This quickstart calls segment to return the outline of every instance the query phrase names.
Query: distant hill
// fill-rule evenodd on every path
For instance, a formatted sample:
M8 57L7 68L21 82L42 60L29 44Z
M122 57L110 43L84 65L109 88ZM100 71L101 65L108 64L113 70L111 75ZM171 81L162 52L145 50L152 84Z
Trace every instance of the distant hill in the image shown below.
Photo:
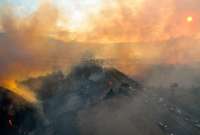
M130 96L136 94L140 91L141 85L137 81L133 80L124 74L117 70L112 68L105 68L101 66L93 61L86 61L72 68L71 72L66 76L61 72L57 72L46 76L28 80L22 83L30 87L39 93L39 97L43 104L44 112L49 122L48 128L38 131L37 135L38 134L48 134L48 132L55 133L60 135L69 134L80 134L76 123L77 113L81 110L86 108L90 106L94 106L112 98L121 97L121 98ZM41 87L34 87L38 85Z

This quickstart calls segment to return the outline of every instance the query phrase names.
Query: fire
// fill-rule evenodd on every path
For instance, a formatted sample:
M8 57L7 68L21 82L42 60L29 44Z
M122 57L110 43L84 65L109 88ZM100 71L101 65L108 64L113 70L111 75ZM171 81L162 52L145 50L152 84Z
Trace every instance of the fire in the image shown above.
M13 127L13 123L12 120L7 121L9 122L10 127Z
M36 96L32 91L27 88L26 88L23 86L18 85L16 82L12 81L9 81L5 83L4 84L3 86L9 90L10 90L18 95L22 97L27 101L31 103L37 103L38 100L37 100Z
M58 7L51 3L43 3L30 15L20 17L15 15L15 7L13 11L6 8L0 16L0 69L0 83L6 79L13 80L24 80L24 78L39 76L51 72L56 69L67 69L71 67L80 60L81 56L86 52L90 52L96 57L113 60L112 65L115 67L128 74L136 74L144 70L148 69L148 65L158 64L162 63L164 58L164 63L173 63L177 64L181 63L185 63L186 60L191 63L200 57L199 52L199 41L187 41L187 45L184 41L174 41L174 39L184 37L196 37L200 35L199 28L199 19L197 11L185 12L179 11L174 9L175 6L173 0L166 1L152 0L81 0L71 1L61 0ZM20 95L30 102L38 102L35 94L26 88L19 86L13 81L9 81L3 86ZM58 40L67 41L62 43ZM83 44L78 45L79 42L83 42ZM73 44L77 42L77 46ZM156 5L159 1L159 6ZM188 23L193 24L188 26ZM169 40L171 42L164 42ZM177 51L179 54L177 57Z

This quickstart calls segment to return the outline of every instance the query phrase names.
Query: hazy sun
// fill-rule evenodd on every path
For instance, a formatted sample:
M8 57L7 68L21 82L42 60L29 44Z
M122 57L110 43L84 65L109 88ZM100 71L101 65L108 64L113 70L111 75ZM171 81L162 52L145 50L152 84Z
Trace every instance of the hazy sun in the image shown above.
M188 16L187 18L187 22L189 22L189 23L193 21L193 17L192 16Z
M95 15L100 11L102 4L102 0L68 0L60 0L58 6L59 4L59 9L61 9L64 16L65 14L68 21L67 26L71 31L75 31L80 30L83 26L87 24L87 22L89 19L91 15ZM62 20L61 20L59 24L60 25L62 24L66 26Z

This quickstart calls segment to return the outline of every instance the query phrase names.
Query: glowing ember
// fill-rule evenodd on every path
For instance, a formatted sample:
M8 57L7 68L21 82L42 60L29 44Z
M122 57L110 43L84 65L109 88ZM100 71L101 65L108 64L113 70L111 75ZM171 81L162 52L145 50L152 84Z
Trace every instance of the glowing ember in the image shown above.
M10 127L14 127L13 126L12 120L7 121L9 122Z

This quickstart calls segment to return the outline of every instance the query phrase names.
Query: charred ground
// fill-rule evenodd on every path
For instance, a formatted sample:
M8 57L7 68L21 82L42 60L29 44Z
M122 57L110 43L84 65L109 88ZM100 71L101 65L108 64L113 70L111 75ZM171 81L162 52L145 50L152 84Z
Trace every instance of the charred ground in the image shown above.
M134 134L141 135L198 135L200 132L200 119L199 108L200 104L198 104L199 87L197 86L192 88L182 89L179 83L173 83L169 86L165 85L157 87L143 84L115 69L102 66L99 64L91 62L85 62L73 67L71 71L66 75L61 72L57 72L44 76L36 78L32 78L22 82L22 84L30 88L38 94L38 98L40 101L39 105L33 105L27 102L23 99L3 88L0 91L1 98L0 102L1 108L0 110L1 120L0 126L1 132L7 135L63 135L67 134L72 135L86 134L97 135L110 135L114 134L119 135L123 134L130 135Z

